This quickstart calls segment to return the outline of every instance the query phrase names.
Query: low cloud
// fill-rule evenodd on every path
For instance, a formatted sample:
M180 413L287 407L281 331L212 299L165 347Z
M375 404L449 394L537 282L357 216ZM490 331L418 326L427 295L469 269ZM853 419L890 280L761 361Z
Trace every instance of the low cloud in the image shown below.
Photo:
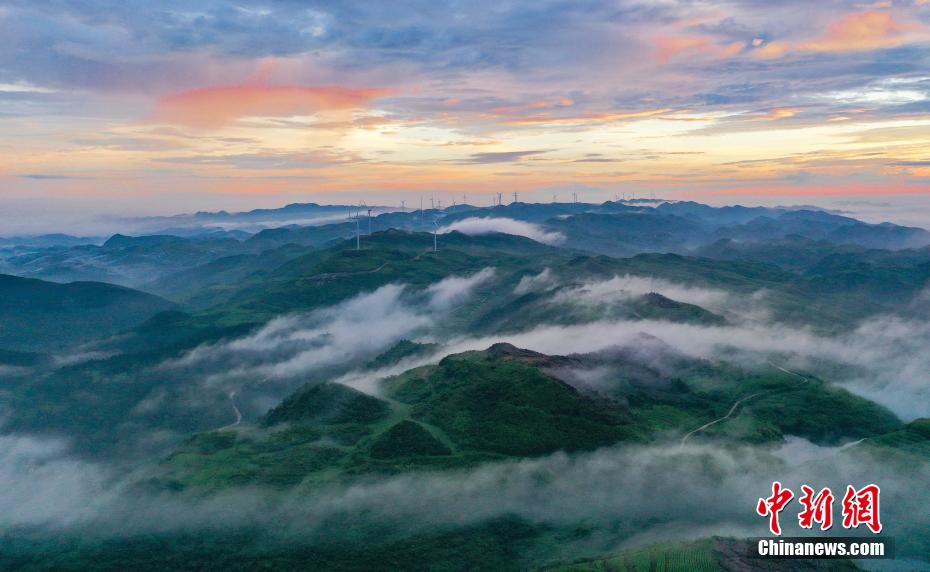
M754 514L756 500L769 494L773 479L797 491L801 483L843 491L845 485L875 482L882 486L882 518L890 534L913 523L925 522L929 501L911 494L930 484L927 467L918 467L904 475L894 466L834 450L808 451L804 460L788 450L741 446L723 448L710 445L617 446L573 455L558 453L534 459L490 463L468 470L410 473L398 476L363 479L350 484L335 483L309 493L241 488L207 496L167 493L152 495L125 492L132 476L114 479L104 467L71 461L60 444L20 438L0 440L0 508L0 527L26 527L58 534L71 530L89 537L118 537L161 532L234 530L254 526L287 534L299 532L302 543L346 540L343 530L353 530L352 539L369 531L384 541L459 526L467 526L505 517L515 517L542 526L574 526L582 523L593 533L586 541L604 541L601 550L613 550L663 537L722 534L749 536L766 534L767 520ZM788 536L798 532L794 501L781 520ZM635 534L616 530L616 522L632 523ZM384 538L384 526L393 530L389 539Z
M204 379L207 386L217 388L225 392L236 391L248 384L284 382L309 376L333 376L363 364L402 339L426 334L436 324L435 319L466 301L476 288L492 279L495 274L494 268L486 268L469 276L450 276L418 292L402 284L389 284L372 292L360 294L339 304L307 313L284 316L273 320L253 334L230 341L196 348L181 358L161 365L171 369L188 369Z
M486 268L470 276L464 277L453 276L446 278L428 288L427 292L430 297L429 304L431 308L439 310L448 310L464 302L471 294L475 288L485 283L494 277L496 271L492 268Z
M404 285L391 284L353 298L337 305L305 314L290 315L274 319L252 335L221 344L199 347L167 367L192 367L217 372L206 377L208 385L232 385L228 390L237 389L237 384L258 380L281 379L355 364L384 350L397 341L431 325L433 320L426 314L418 312L403 301L408 289Z
M538 225L508 218L498 217L481 218L473 217L454 222L440 229L441 233L456 231L469 235L477 235L493 233L502 233L523 236L544 244L558 244L564 242L565 236L558 232L551 232Z
M544 291L557 285L557 280L551 269L547 268L536 275L523 276L514 290L514 294L523 295L531 292L540 291Z
M732 297L727 291L694 287L670 282L662 279L644 276L625 275L614 277L608 280L588 283L560 291L553 299L553 303L608 304L614 302L631 300L652 292L659 293L674 300L696 305L716 311L725 310L732 306L730 302Z
M708 326L657 320L608 320L572 325L544 325L523 332L497 334L480 337L462 337L448 341L436 354L406 362L403 366L408 368L435 363L447 355L468 351L483 350L496 343L503 342L550 355L597 352L619 347L637 348L643 344L643 335L654 337L676 350L695 357L733 361L751 366L764 363L772 357L786 367L801 368L886 407L905 420L930 416L930 386L925 372L930 371L930 357L921 349L930 346L930 326L922 322L883 317L867 322L848 334L832 337L820 335L806 328L782 324L751 322L725 326ZM379 378L400 373L396 368L381 371L349 373L337 380L366 392L377 393ZM853 371L837 376L835 367L838 363ZM591 383L596 386L604 380L595 379Z
M68 456L68 445L64 440L12 435L0 436L0 528L42 526L62 527L77 523L89 513L94 513L114 501L108 488L109 471L102 465L76 460Z

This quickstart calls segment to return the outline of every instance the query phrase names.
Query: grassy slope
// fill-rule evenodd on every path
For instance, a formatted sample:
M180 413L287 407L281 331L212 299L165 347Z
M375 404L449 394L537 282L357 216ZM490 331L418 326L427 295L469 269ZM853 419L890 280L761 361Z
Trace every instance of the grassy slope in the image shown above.
M847 571L860 570L855 564L848 560L752 560L745 556L750 549L746 542L716 538L708 538L695 541L667 542L624 551L615 555L599 558L581 560L571 563L555 565L544 569L553 572L608 572L613 570L631 572L701 572L749 570L765 570L787 572L798 570Z
M172 304L156 296L127 288L96 282L77 282L61 284L0 274L0 347L20 351L59 350L71 345L105 337L136 326L157 313L171 308Z
M357 475L473 466L484 461L537 456L559 451L589 450L621 442L641 442L676 438L712 420L725 416L732 403L746 395L761 394L741 407L730 419L691 437L731 442L774 443L791 433L821 444L881 435L901 428L895 416L874 404L812 378L802 383L797 376L770 368L754 371L694 360L685 362L669 377L648 370L648 363L635 363L614 357L615 383L600 394L587 394L554 377L558 364L593 365L586 356L558 359L500 344L482 352L468 352L447 357L437 365L416 368L386 381L386 398L378 399L337 384L311 385L290 397L266 416L263 428L246 426L239 430L196 435L165 461L149 483L156 488L216 490L243 484L286 486L302 483L308 486Z

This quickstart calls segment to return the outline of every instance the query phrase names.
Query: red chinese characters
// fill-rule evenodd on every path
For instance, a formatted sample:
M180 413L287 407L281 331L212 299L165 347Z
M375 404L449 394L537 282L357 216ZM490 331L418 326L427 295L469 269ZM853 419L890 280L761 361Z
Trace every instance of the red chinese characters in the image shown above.
M771 532L776 535L781 535L781 529L779 519L779 514L794 496L793 492L788 489L782 488L781 482L775 481L772 486L772 495L766 499L761 498L759 499L756 510L760 516L769 516L769 527Z
M843 508L843 528L856 528L864 523L873 533L879 533L882 529L879 512L879 502L880 488L874 484L870 484L858 490L852 486L848 486L842 502Z
M833 507L834 497L830 488L824 488L814 496L814 489L806 485L802 485L801 489L803 494L799 499L799 501L805 509L799 514L798 520L801 528L811 529L815 522L820 524L820 529L825 531L830 529L833 524Z
M880 488L873 483L857 489L849 484L842 500L842 526L851 530L865 524L873 533L880 533L883 527L880 518ZM826 487L817 492L811 486L801 485L802 495L797 499L803 508L798 515L798 526L803 529L812 529L817 523L824 532L833 527L833 506L835 498L830 488ZM794 497L794 492L784 486L778 481L773 481L771 497L758 499L756 510L758 515L769 518L769 528L772 534L781 535L782 529L778 517Z

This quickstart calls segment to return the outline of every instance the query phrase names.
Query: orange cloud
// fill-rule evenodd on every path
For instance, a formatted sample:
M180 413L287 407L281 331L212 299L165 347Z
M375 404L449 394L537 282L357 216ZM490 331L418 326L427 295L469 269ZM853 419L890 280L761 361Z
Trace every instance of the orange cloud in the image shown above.
M606 123L631 119L647 118L666 114L676 110L669 108L624 112L599 112L568 116L555 116L547 114L542 114L508 120L502 123L513 125L558 124L581 124Z
M770 110L764 115L764 119L771 120L778 120L792 117L798 114L801 110L799 108L783 107L778 108L774 108Z
M790 49L790 45L780 42L770 42L755 50L751 53L756 56L768 59L776 59L781 57L787 53Z
M701 52L706 53L712 51L714 46L710 40L705 37L689 36L664 36L656 39L657 57L658 61L664 64L669 62L673 58L683 52Z
M920 26L913 24L904 24L897 22L889 12L879 11L868 11L849 15L832 24L821 38L802 46L802 48L811 51L829 51L833 52L869 50L897 46L906 40L905 32L917 30Z
M360 89L335 86L310 87L306 86L279 86L253 83L239 85L210 87L187 91L163 97L156 102L153 119L162 122L183 124L198 127L218 127L247 116L262 116L279 117L295 115L309 115L323 111L356 109L369 105L372 100L390 94L389 90L377 88Z
M742 42L736 42L723 46L718 45L709 38L701 36L663 36L656 39L657 57L659 62L665 64L677 56L685 52L705 55L716 58L722 58L731 57L741 52L745 47Z
M493 113L505 115L523 112L527 110L555 108L562 107L569 107L575 104L570 97L560 96L550 100L539 100L515 106L499 107L492 110Z

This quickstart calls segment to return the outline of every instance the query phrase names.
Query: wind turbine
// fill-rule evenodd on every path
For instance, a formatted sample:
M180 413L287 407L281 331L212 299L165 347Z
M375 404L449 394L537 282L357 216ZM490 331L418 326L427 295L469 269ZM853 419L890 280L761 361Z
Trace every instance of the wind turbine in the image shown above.
M513 193L513 203L515 203L517 202L518 194L515 190Z
M371 227L371 215L372 209L368 207L367 211L368 219L368 235L371 235L372 228Z
M359 211L360 207L357 209L354 217L350 217L355 220L356 224L356 250L360 250L360 220Z
M438 252L438 217L434 215L433 221L434 229L433 236L434 234L434 252Z

